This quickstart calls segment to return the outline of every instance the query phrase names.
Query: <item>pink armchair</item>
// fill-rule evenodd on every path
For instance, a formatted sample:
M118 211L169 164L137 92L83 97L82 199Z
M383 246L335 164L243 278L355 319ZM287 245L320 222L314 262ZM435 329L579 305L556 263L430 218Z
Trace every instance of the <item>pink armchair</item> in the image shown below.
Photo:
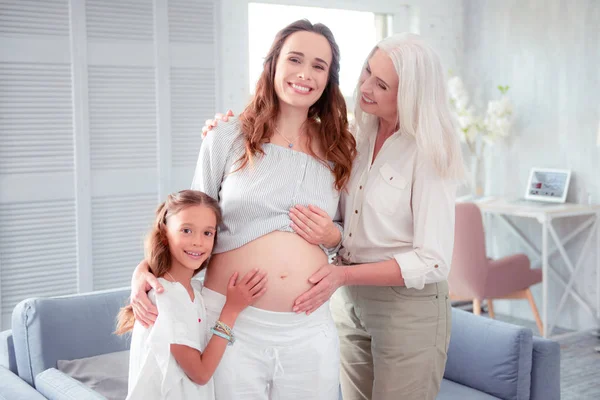
M490 318L494 318L493 299L527 299L532 309L539 332L543 334L541 320L531 292L529 287L542 281L542 271L538 269L530 269L530 259L524 254L511 255L497 260L488 259L486 253L484 232L481 213L478 207L472 203L459 203L456 207L455 237L453 258L449 278L450 296L452 300L472 300L474 313L479 315L481 311L481 302L487 300Z

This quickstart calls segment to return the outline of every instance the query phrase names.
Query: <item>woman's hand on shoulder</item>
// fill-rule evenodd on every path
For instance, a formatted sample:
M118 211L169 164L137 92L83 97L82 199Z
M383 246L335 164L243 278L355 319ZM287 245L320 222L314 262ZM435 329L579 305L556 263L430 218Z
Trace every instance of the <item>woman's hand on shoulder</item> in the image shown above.
M335 247L341 239L341 234L327 213L318 207L311 205L307 207L301 205L297 205L290 210L289 215L292 222L291 226L293 230L308 242L315 245L323 245L328 248Z
M267 279L266 272L257 269L253 269L248 272L238 281L239 274L236 271L230 278L228 286L226 302L223 308L229 310L236 314L236 315L247 307L255 303L266 291L266 287Z
M217 126L219 120L226 122L230 119L228 118L235 115L234 114L232 110L228 110L226 114L219 113L215 114L215 115L214 119L206 119L205 124L202 129L202 136L205 137L210 130Z
M153 288L158 293L163 293L163 288L155 276L150 271L147 261L143 260L136 268L132 277L130 303L133 309L135 319L140 322L146 329L154 323L158 315L158 311L155 305L149 299L147 292Z

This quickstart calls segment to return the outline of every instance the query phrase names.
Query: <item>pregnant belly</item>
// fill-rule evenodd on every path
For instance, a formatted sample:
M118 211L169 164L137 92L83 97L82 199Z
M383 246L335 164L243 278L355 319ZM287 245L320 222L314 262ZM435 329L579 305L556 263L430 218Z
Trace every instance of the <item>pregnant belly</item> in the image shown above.
M234 272L238 272L240 277L252 269L257 267L268 274L267 292L252 306L270 311L287 312L292 311L293 303L297 297L313 286L307 279L322 266L328 263L327 255L317 246L310 244L294 233L276 231L261 237L237 249L223 253L214 255L206 272L205 287L226 295L229 278Z

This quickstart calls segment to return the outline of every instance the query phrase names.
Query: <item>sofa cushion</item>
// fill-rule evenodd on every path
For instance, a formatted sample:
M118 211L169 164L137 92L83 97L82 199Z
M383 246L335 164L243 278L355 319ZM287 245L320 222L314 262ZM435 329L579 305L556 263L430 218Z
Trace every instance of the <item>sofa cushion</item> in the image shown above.
M61 372L54 368L50 368L42 372L35 377L36 385L36 389L45 397L50 400L106 400L106 398L95 391L92 390L80 382Z
M529 399L530 393L532 361L532 331L528 329L475 315L453 308L453 315L452 330L448 353L448 359L444 376L447 379L503 399L512 400L518 400Z
M446 379L444 379L441 384L440 392L436 398L436 400L463 400L467 399L472 400L498 400L499 398L477 390L460 384Z
M127 396L128 382L129 351L123 351L79 359L71 360L60 360L57 362L58 370L72 377L105 397L109 400L122 400Z

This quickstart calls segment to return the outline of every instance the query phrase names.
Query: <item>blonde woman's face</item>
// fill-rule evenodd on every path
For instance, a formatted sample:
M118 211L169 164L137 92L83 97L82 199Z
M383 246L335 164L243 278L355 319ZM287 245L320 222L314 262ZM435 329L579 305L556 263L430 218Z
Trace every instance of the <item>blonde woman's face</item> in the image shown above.
M208 258L212 252L217 225L216 217L212 209L202 205L195 205L184 208L175 214L168 217L167 222L167 237L169 245L169 249L173 260L172 268L184 268L194 270L198 269Z
M397 101L399 78L397 74L392 61L388 55L379 49L377 49L370 58L360 77L360 106L363 111L381 118L390 120L397 119Z

